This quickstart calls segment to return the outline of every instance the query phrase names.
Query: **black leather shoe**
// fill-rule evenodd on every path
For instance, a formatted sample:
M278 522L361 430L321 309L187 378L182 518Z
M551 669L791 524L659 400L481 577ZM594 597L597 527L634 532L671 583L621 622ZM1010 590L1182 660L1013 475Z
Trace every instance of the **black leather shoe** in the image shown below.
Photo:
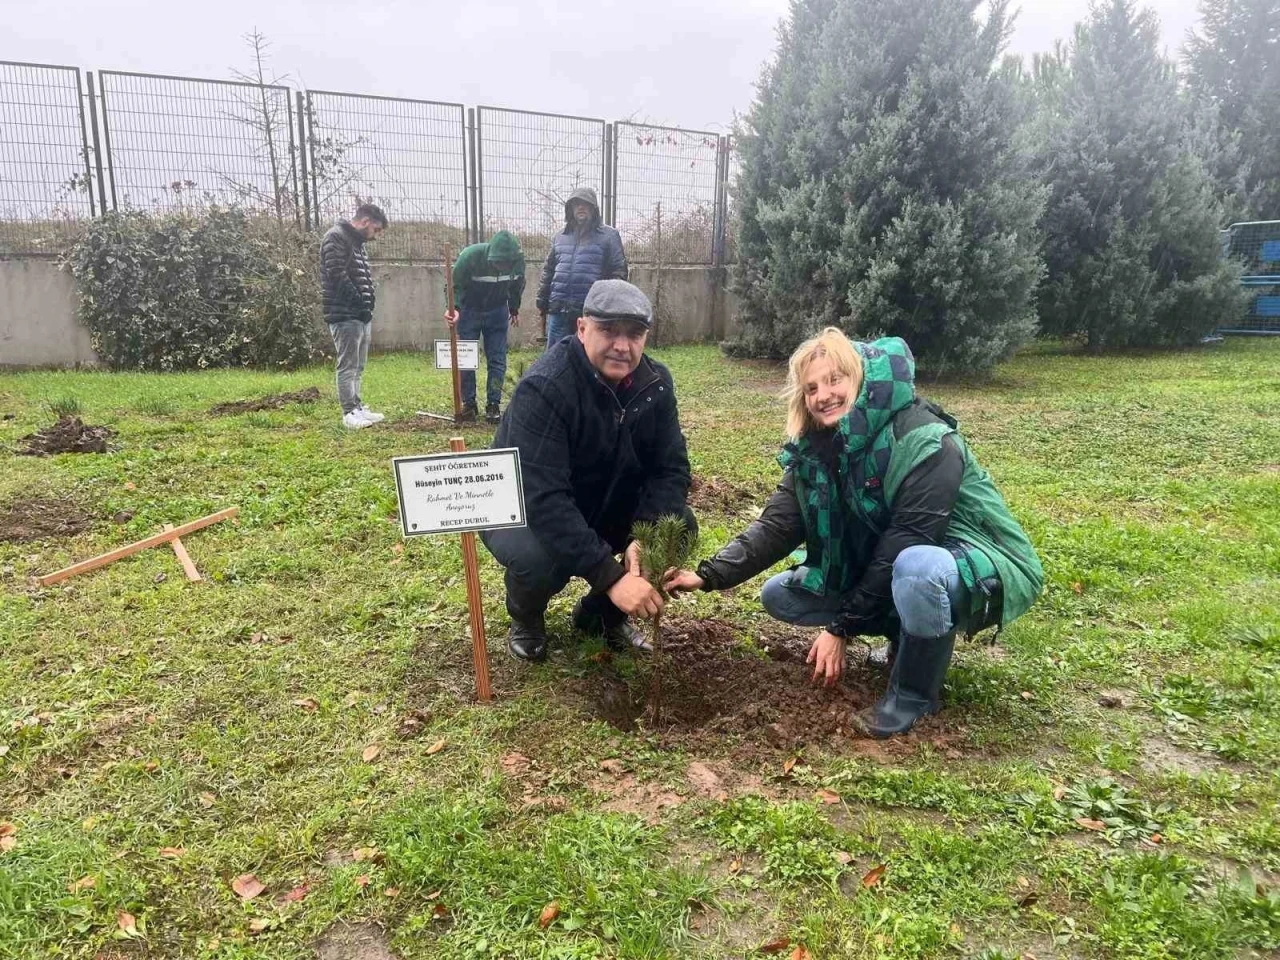
M499 423L501 418L500 409L498 404L488 404L486 407L485 418L488 423Z
M517 659L529 662L541 662L546 660L548 641L544 622L540 619L535 623L522 623L513 619L508 633L507 644L509 653Z
M940 707L940 692L953 653L954 633L938 638L917 638L903 633L886 692L875 705L854 715L853 722L863 733L875 738L882 739L908 732L921 717L937 713Z
M607 646L615 652L625 652L635 650L646 652L652 652L652 645L643 631L628 619L606 629L602 615L585 610L583 601L579 600L574 607L572 618L574 629L590 636L603 636Z
M464 404L454 422L461 423L473 423L477 421L478 417L478 410L476 404L473 403L469 404Z

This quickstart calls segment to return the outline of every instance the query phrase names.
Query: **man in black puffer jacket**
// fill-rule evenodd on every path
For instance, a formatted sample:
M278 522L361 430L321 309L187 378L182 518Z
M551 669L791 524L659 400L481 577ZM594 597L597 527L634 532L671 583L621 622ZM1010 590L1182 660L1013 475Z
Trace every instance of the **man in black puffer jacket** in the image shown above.
M374 283L364 248L365 242L376 238L387 225L387 218L380 208L371 204L361 204L350 221L340 220L325 234L320 249L323 308L337 351L337 387L345 427L359 429L382 420L384 416L366 408L360 395L361 379L367 360L371 338L371 324L375 301Z
M544 617L548 602L576 575L590 583L590 592L574 611L574 625L585 632L602 633L613 648L647 647L642 633L629 622L628 616L650 617L662 609L663 599L640 574L638 548L629 535L634 522L679 514L696 534L696 520L685 504L691 479L686 443L680 429L673 382L668 369L643 354L653 312L645 295L625 280L597 281L587 296L577 334L555 343L534 363L520 381L503 416L493 446L519 448L528 527L482 532L483 543L505 569L506 603L512 622L507 646L514 657L535 661L545 659L547 642Z
M573 192L565 205L565 229L554 236L542 273L536 305L544 319L548 347L574 332L588 292L594 282L601 279L628 279L628 266L618 230L602 223L596 192L590 188L579 188Z

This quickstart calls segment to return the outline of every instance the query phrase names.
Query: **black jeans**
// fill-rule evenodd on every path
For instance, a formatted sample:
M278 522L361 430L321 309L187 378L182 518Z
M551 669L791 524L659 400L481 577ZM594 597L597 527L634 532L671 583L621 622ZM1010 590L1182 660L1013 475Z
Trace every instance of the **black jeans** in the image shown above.
M512 620L531 625L542 618L550 600L568 584L573 575L567 568L557 565L549 553L529 527L482 531L481 539L491 554L505 570L506 606ZM614 605L605 592L592 589L583 601L583 610L586 615L600 617L606 629L622 623L627 616ZM698 529L697 520L690 508L685 506L682 516L688 528L696 538ZM629 532L620 543L610 540L610 546L619 553L624 550L629 539ZM630 519L615 527L629 531L634 521Z

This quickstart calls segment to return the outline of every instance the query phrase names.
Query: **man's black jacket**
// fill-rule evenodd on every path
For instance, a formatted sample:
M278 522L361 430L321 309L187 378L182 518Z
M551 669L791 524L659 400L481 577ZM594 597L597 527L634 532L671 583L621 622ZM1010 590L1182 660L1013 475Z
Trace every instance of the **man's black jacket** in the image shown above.
M373 280L364 247L364 238L347 220L341 220L324 235L320 250L323 309L326 321L330 323L353 320L367 323L371 321L375 303L375 292Z
M494 447L519 447L529 527L558 565L587 580L595 590L607 590L625 573L613 554L625 548L632 522L683 512L691 478L685 440L680 429L672 377L663 365L645 356L632 376L615 390L593 369L579 340L572 336L549 348L530 368L516 388L495 437Z

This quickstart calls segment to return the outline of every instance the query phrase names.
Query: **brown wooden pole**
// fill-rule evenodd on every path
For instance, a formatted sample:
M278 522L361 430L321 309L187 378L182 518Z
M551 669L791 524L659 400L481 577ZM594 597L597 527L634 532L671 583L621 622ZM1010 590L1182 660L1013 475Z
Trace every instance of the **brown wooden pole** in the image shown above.
M456 323L450 326L450 338L454 416L455 420L459 419L462 410L460 376L458 361L458 337L457 337ZM449 310L455 309L452 254L451 246L446 244L444 250L447 306Z
M218 522L235 517L238 513L238 507L231 507L141 540L78 563L37 579L41 586L49 586L73 576L100 568L117 560L172 541Z
M487 644L475 533L465 532L461 537L469 607L476 685L478 699L486 702L492 699L487 654ZM456 437L450 439L450 449L455 452L466 452L465 438Z
M202 577L189 555L184 545L180 539L170 540L170 545L181 565L188 580L194 582L202 581ZM172 524L165 524L162 529L167 532L174 529Z

